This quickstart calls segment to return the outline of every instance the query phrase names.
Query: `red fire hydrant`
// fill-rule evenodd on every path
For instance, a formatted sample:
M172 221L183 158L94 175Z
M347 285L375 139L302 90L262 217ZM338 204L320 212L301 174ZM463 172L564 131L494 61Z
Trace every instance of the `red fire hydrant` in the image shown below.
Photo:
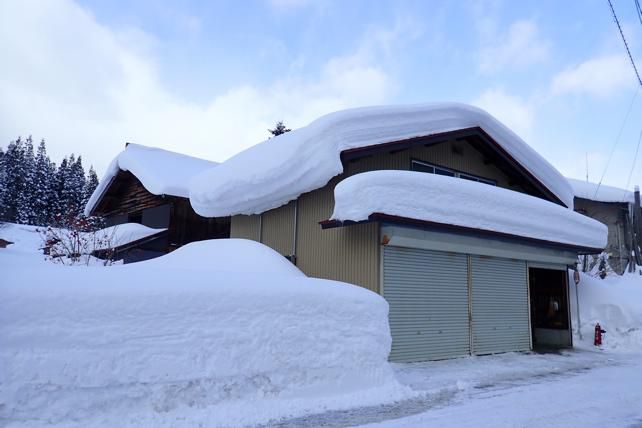
M599 323L597 323L595 327L594 344L594 346L601 346L602 344L602 335L607 332L606 331L602 329Z

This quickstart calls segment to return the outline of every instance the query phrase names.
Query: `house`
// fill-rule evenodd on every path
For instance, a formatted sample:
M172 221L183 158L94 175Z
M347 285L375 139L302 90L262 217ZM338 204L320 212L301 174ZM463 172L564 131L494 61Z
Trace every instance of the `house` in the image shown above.
M190 205L188 183L194 175L217 166L217 163L169 151L136 144L127 144L125 148L111 163L103 179L92 195L85 208L85 215L103 217L107 226L122 225L130 223L137 223L161 231L137 240L117 249L117 255L124 257L125 263L148 259L164 254L190 242L208 239L229 237L229 217L205 218L196 214Z
M482 110L458 103L412 106L374 107L348 110L327 115L306 126L258 144L194 178L189 198L196 212L209 217L231 216L231 237L253 239L274 248L308 275L353 283L381 294L390 304L389 320L392 337L391 361L419 361L529 349L534 346L572 346L567 270L580 254L600 252L606 244L606 226L572 211L574 194L565 178L508 128Z
M609 255L608 262L613 271L622 275L633 260L637 265L642 265L642 258L640 253L642 234L639 217L640 200L639 195L639 188L637 188L638 211L635 210L635 193L619 188L568 178L575 194L574 206L576 211L602 222L608 227L608 241L605 250ZM589 263L584 263L584 269L589 268Z

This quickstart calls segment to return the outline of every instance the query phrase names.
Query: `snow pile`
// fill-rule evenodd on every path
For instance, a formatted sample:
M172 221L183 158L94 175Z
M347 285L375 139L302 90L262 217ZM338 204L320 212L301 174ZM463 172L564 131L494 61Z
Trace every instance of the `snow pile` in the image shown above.
M86 205L84 212L88 217L119 170L129 171L140 180L143 186L151 193L157 195L169 195L181 197L188 197L189 193L188 185L193 176L210 169L218 165L218 163L161 149L130 143L109 165L105 174Z
M0 422L22 426L53 424L69 426L241 426L284 417L363 405L373 405L406 397L409 391L398 384L387 361L391 342L387 320L388 306L382 297L354 285L305 277L276 253L259 244L242 240L216 240L193 243L155 260L107 268L68 267L34 262L29 269L17 268L5 262L0 251L0 364Z
M602 202L621 203L634 203L634 193L630 191L623 189L595 183L569 178L567 179L574 191L575 197L585 199Z
M599 322L603 329L608 332L604 335L603 348L628 352L642 352L642 274L638 273L642 270L639 266L636 273L626 273L622 276L614 275L608 276L603 280L582 273L578 291L580 303L580 318L583 337L583 344L592 346L595 324ZM574 329L577 329L577 314L575 293L576 285L571 285L571 301ZM576 345L580 344L577 335L574 339ZM569 279L570 284L573 284L572 274Z
M370 146L416 137L432 135L479 126L487 133L509 154L557 196L567 207L573 207L573 192L565 178L550 164L508 128L484 111L468 105L451 103L404 106L385 106L353 109L337 112L321 117L307 126L265 141L236 155L217 167L209 170L194 178L190 190L190 201L196 212L204 216L222 216L259 213L282 205L304 193L322 187L333 177L343 172L340 154L345 150Z
M411 171L392 171L385 170L367 172L349 177L337 184L334 191L335 207L331 218L340 221L366 221L371 214L378 213L431 222L490 231L587 248L604 248L607 240L607 227L599 222L558 205L539 198L502 188L457 178Z

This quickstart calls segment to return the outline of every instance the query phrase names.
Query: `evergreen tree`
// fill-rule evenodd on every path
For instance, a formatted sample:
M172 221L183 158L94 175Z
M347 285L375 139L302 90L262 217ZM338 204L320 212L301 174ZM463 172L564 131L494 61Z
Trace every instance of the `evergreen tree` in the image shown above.
M292 131L284 125L283 121L277 121L275 125L274 129L268 129L268 131L273 135L271 136L276 136Z
M43 138L38 147L36 156L33 177L33 181L32 204L35 214L33 223L37 225L48 225L52 217L51 205L53 186L54 167L51 162L46 152L45 140Z
M65 208L66 203L65 194L65 184L67 179L68 169L68 160L65 156L63 159L55 173L51 192L53 197L50 203L50 211L52 216L52 220L55 225L59 225L61 218L66 215Z
M0 221L4 220L3 219L3 209L5 205L5 197L7 182L5 170L4 159L5 153L0 146Z
M3 203L0 207L0 217L4 220L10 222L17 222L19 196L23 189L24 185L23 174L22 175L24 161L23 146L23 142L19 136L15 141L10 142L3 157L3 173L4 177L3 194Z
M82 157L78 155L78 158L70 165L68 187L68 205L70 214L74 215L74 217L79 216L83 213L84 206L82 205L84 198L84 190L86 182L85 173L82 163Z
M98 177L92 165L90 167L87 178L83 192L82 211L84 209L92 195L99 183Z
M23 224L35 224L35 220L36 214L34 208L34 182L35 160L32 136L29 136L23 143L21 170L22 179L17 201L17 209L16 222Z

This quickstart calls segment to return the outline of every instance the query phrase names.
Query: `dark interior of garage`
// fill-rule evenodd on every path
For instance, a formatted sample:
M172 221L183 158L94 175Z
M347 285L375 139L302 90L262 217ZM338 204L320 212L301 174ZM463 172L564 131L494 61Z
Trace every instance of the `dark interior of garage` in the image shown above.
M540 268L529 268L529 278L532 334L534 348L566 347L572 345L570 328L567 277L566 271Z

